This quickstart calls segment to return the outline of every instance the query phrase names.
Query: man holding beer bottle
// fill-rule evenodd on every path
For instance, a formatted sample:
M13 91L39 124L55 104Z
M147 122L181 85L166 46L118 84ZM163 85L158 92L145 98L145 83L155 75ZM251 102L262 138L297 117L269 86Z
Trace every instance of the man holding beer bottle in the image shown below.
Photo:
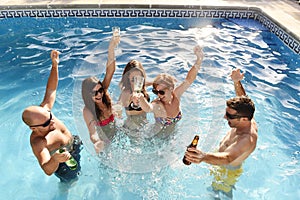
M230 99L226 101L227 106L224 117L228 122L228 124L231 128L221 142L218 151L214 153L209 152L207 153L195 148L188 148L185 154L185 159L189 162L198 164L204 162L215 166L212 171L215 179L212 184L214 191L221 191L228 196L232 196L232 189L235 183L242 172L242 162L255 150L258 136L256 123L253 117L255 109L253 101L247 96L243 87L240 81L243 79L244 75L238 69L232 71L231 76L235 86L236 97Z
M32 150L45 174L50 175L54 173L63 182L67 182L76 179L80 170L80 166L79 159L80 161L81 142L78 136L73 136L61 120L55 117L51 110L54 104L56 97L56 93L58 82L58 74L59 52L54 50L53 50L50 55L52 62L52 66L45 93L44 98L40 106L29 106L23 111L22 118L25 124L28 125L32 132L30 138L30 142ZM68 167L71 165L66 165L71 162L69 160L73 161L72 167Z

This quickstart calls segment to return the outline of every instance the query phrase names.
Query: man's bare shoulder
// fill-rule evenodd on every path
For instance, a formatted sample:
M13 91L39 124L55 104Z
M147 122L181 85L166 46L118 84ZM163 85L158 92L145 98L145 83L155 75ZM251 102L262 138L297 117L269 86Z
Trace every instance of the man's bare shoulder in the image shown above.
M32 149L34 153L39 151L45 147L46 147L47 143L46 139L39 136L36 136L33 132L30 138L30 144Z
M249 141L251 145L252 144L255 145L258 137L258 132L257 134L258 130L257 125L254 119L252 120L251 121L251 127L249 131L249 133L245 134L245 135Z
M37 136L34 132L32 132L30 138L30 144L32 145L40 142L41 140L42 142L42 138L39 136Z
M257 129L251 126L250 130L247 132L242 133L244 134L239 135L239 137L237 141L241 146L242 144L242 148L245 149L246 152L251 152L255 149L257 141Z
M253 130L251 131L254 131L257 135L258 129L258 127L256 122L253 118L251 121L251 127Z
M246 144L251 145L256 143L257 139L257 133L252 131L250 132L245 133L247 132L243 133L245 134L240 134L238 137L237 142L242 142L243 140L243 144Z

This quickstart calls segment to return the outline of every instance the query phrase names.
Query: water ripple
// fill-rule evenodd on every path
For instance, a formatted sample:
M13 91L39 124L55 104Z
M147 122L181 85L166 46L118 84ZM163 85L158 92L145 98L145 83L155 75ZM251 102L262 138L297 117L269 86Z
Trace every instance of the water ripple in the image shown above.
M80 134L85 143L85 149L82 156L84 168L78 184L70 188L70 196L100 197L104 199L121 198L135 199L168 198L172 199L207 198L210 194L207 189L211 183L208 166L204 164L187 166L182 165L181 160L185 148L195 133L200 133L201 142L198 147L206 151L214 151L228 127L223 117L225 110L225 99L234 96L232 82L228 76L233 68L240 67L245 74L243 82L248 95L256 102L255 118L259 126L259 139L256 151L250 156L245 164L245 172L236 186L235 194L237 199L271 199L288 197L292 199L297 196L300 174L299 170L300 112L299 58L256 21L248 20L234 20L218 19L214 20L186 19L117 19L76 19L72 18L54 19L31 19L4 19L0 21L0 50L0 70L1 76L0 95L1 131L5 133L1 138L3 152L0 156L7 161L1 165L1 169L11 170L15 176L5 175L3 181L7 183L12 180L14 184L7 186L11 188L21 183L25 189L18 195L11 194L12 199L17 199L22 197L39 198L26 191L35 191L38 182L41 193L50 190L52 194L65 194L64 191L56 191L56 178L46 178L37 165L28 143L30 130L25 129L20 117L23 108L29 105L38 105L43 97L45 88L51 65L50 52L53 48L61 51L59 68L60 76L56 102L53 112L65 122L73 133ZM165 143L151 140L145 141L146 151L141 145L131 142L123 131L116 138L115 148L105 154L107 160L99 163L99 158L94 156L82 115L81 81L86 77L94 75L103 78L108 43L111 36L111 27L117 24L121 25L121 42L119 46L124 54L117 56L117 67L110 91L115 102L119 94L118 83L125 65L131 59L137 59L143 63L150 81L158 74L164 72L174 75L179 82L183 81L187 72L195 60L192 50L197 43L204 47L205 57L200 71L195 81L181 99L183 118L178 125L178 132ZM21 172L16 166L25 166ZM152 99L156 96L149 91ZM50 199L44 195L40 198Z

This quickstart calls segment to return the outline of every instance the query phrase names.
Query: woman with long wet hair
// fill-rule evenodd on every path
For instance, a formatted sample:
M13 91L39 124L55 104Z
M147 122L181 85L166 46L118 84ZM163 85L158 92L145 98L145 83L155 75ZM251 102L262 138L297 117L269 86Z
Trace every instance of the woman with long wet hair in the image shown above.
M138 61L133 59L133 60L129 61L125 67L123 71L122 78L119 85L121 90L121 94L119 99L125 109L127 117L124 124L127 129L133 130L138 129L146 123L146 113L138 104L132 97L135 92L134 89L134 85L135 79L140 79L141 83L140 91L138 91L143 97L146 101L150 101L149 95L146 90L146 74L142 63Z
M139 61L135 60L130 60L132 61L128 62L124 69L122 76L121 82L120 83L120 87L121 91L120 100L125 108L126 110L126 114L129 115L138 115L144 113L144 112L141 107L138 107L133 101L131 97L132 97L134 90L134 78L137 77L141 77L143 78L143 82L142 87L140 92L148 102L149 100L149 96L146 90L146 74L144 69L142 65Z
M120 41L120 37L112 37L109 45L108 52L108 57L106 65L106 71L105 76L102 82L96 77L90 77L85 79L82 83L82 97L85 105L83 109L83 116L90 135L90 139L94 145L96 152L98 153L103 150L105 145L113 136L113 131L108 131L114 128L114 114L113 114L111 98L108 92L108 88L112 79L116 67L115 58L115 54L114 50ZM101 131L101 138L99 135Z

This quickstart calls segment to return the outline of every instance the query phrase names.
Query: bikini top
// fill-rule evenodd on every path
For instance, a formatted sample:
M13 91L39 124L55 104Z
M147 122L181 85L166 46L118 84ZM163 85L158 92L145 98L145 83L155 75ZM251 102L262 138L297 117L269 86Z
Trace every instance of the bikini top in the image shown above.
M131 101L129 105L130 106L125 107L125 110L131 111L135 110L133 111L142 111L142 108L139 106L135 106L132 101ZM150 98L148 96L147 101L150 102Z
M157 117L155 118L156 122L158 122L166 126L177 123L182 117L182 114L180 110L176 117L172 118L173 117L165 117L167 118L161 117Z
M125 107L125 110L132 111L132 110L137 111L142 111L142 108L139 106L135 106L133 102L131 102L128 107Z
M101 121L100 120L96 122L96 126L105 126L112 122L114 122L114 115L112 114L111 113L110 117Z

